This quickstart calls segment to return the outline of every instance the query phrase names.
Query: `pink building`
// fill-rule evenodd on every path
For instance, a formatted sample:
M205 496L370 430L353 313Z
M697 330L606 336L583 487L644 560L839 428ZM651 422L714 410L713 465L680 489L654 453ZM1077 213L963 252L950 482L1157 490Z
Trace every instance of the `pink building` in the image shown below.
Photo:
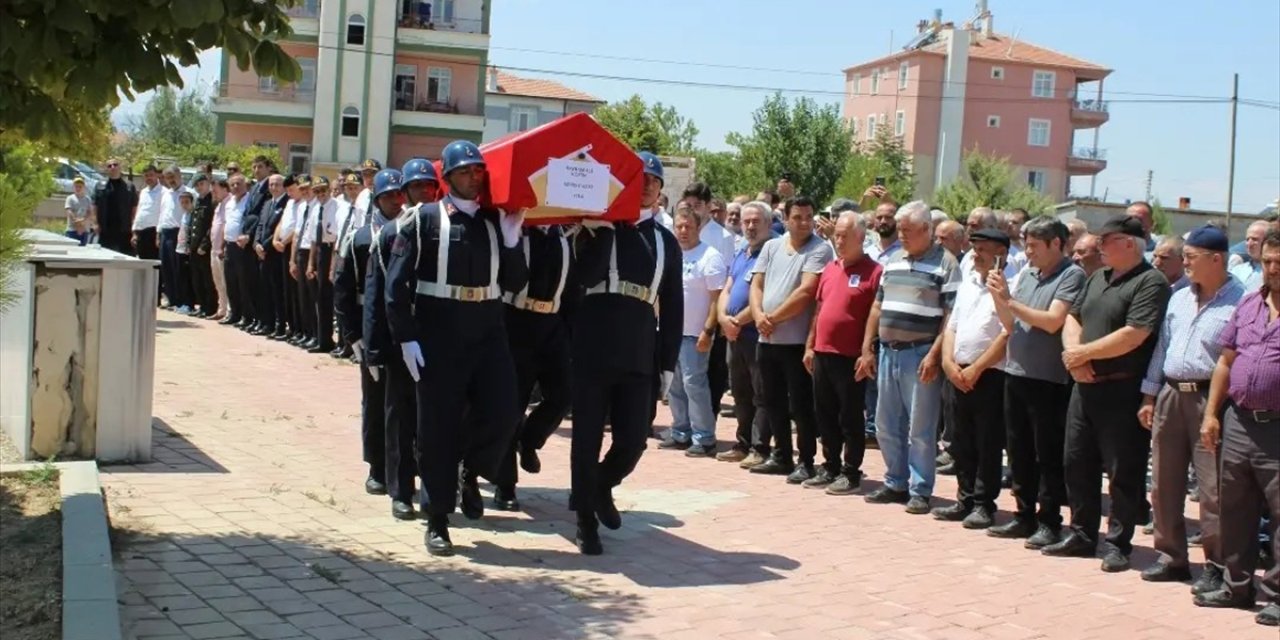
M1067 199L1070 176L1094 176L1106 167L1105 152L1097 148L1098 128L1110 118L1102 98L1103 80L1112 70L993 31L991 13L979 2L979 16L961 28L936 18L932 23L921 21L916 36L901 52L847 68L843 113L860 141L872 138L877 127L890 127L913 155L919 195L926 198L959 175L961 155L973 149L1009 158L1021 178L1056 200Z

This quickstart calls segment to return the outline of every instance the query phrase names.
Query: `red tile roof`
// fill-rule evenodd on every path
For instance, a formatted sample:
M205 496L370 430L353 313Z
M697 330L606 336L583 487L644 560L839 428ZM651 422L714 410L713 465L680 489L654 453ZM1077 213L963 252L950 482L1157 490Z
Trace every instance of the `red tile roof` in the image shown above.
M1103 77L1112 71L1105 67L1018 39L1003 34L995 33L986 38L975 31L971 36L969 51L970 58L994 62L1007 62L1068 68L1083 72L1090 76ZM845 71L878 65L891 60L908 57L918 52L944 55L946 50L946 42L939 40L916 50L896 52L890 55L871 61L850 66Z
M601 103L606 101L594 96L570 88L551 80L523 78L498 70L497 75L497 93L518 96Z

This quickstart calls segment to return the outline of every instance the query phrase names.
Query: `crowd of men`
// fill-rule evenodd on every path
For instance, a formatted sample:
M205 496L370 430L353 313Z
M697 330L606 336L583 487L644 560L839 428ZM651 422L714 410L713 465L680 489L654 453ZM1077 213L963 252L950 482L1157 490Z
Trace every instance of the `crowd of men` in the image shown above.
M103 246L160 259L165 304L264 336L361 362L366 491L391 496L393 517L412 520L415 500L429 521L425 543L431 554L450 555L449 513L482 517L479 477L494 483L494 508L518 511L518 471L540 472L538 451L573 409L571 507L578 515L577 545L584 554L602 553L598 525L621 526L611 492L634 469L654 429L657 402L667 400L673 417L658 447L728 462L834 496L862 494L865 451L877 447L886 466L882 482L864 498L1013 540L1049 556L1101 557L1104 572L1128 570L1135 528L1151 520L1160 560L1141 573L1147 581L1191 581L1184 499L1198 500L1206 567L1191 587L1197 606L1253 608L1261 532L1275 555L1280 503L1280 221L1250 225L1243 253L1232 254L1225 231L1209 224L1180 238L1155 236L1151 206L1140 201L1101 228L979 207L959 221L918 201L897 205L880 186L822 209L783 178L775 191L723 202L701 183L690 184L668 214L659 159L643 152L646 186L637 222L540 225L484 204L485 163L477 147L459 141L445 148L440 168L417 158L398 171L369 160L330 183L323 176L282 176L265 157L253 162L254 184L234 169L223 182L198 174L188 188L178 184L176 171L148 169L127 226L102 211L126 199L110 181L93 197ZM1273 563L1259 583L1269 602L1255 617L1260 624L1280 623L1280 571ZM959 488L953 504L933 505L937 473L954 473ZM735 442L720 451L714 428L722 409L736 419ZM997 499L1007 486L1016 500L1014 517L997 525ZM1108 528L1101 533L1103 475L1110 498ZM606 423L613 446L600 458Z

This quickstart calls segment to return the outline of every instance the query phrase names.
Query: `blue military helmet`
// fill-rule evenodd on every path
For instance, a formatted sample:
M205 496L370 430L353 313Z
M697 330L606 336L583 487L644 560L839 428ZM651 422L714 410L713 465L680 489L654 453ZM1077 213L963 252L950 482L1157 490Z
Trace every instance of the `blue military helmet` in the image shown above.
M423 180L427 181L440 182L439 178L433 163L427 159L421 158L413 158L405 163L402 169L403 178L403 182L406 186L412 182Z
M442 155L443 174L446 176L456 169L467 166L479 164L483 165L485 162L478 147L474 143L464 140L459 140L451 143L444 148Z
M644 164L644 173L655 177L661 181L665 187L665 182L662 163L660 159L654 154L646 151L642 151L637 154Z
M399 191L403 185L403 177L400 171L393 169L382 169L374 176L373 195L375 199L389 192Z

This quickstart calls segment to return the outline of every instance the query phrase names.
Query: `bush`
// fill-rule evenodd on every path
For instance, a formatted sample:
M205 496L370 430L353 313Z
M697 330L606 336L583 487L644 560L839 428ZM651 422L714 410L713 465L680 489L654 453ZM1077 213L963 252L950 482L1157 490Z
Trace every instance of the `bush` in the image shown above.
M14 267L24 259L29 248L20 231L29 226L32 213L41 201L53 193L55 187L51 167L43 160L44 154L41 148L29 141L14 145L0 146L0 309L4 309L14 301L10 283Z

